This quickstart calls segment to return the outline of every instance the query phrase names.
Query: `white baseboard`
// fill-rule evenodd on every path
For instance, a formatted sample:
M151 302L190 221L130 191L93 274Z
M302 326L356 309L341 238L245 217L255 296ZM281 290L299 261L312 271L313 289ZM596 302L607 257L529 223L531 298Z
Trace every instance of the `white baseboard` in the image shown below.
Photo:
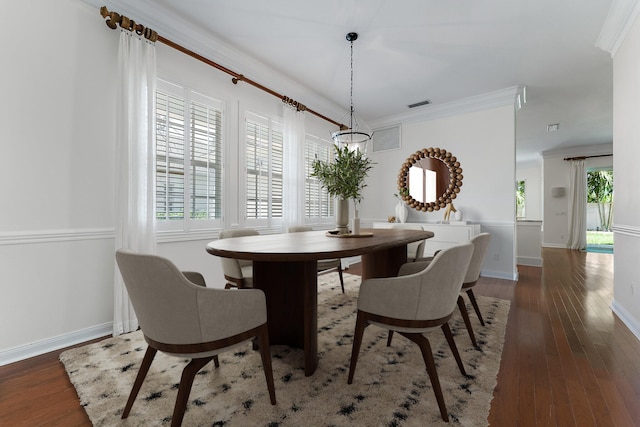
M549 248L554 248L567 249L567 245L565 244L561 244L547 243L543 242L542 245L542 247Z
M506 272L500 271L486 270L482 270L481 272L481 276L493 278L503 279L511 281L516 281L518 280L518 276L517 272L513 274L510 274Z
M112 321L104 324L98 325L35 342L5 350L0 350L0 366L23 360L32 357L87 341L112 334Z
M517 257L517 264L527 266L542 267L542 258L532 257L519 257L521 256Z
M618 304L613 300L611 306L613 311L622 321L636 337L640 341L640 324L625 308Z

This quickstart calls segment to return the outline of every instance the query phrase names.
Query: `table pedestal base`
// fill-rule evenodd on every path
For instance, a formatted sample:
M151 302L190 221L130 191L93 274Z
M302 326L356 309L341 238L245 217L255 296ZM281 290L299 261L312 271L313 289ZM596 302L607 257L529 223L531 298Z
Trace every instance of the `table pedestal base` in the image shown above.
M304 371L306 376L312 375L318 366L317 285L317 261L311 261L291 262L253 261L253 287L264 291L266 296L269 337L271 345L281 344L304 349ZM407 259L406 244L400 246L362 255L363 278L386 277L396 276L400 267Z
M304 370L306 376L311 376L318 366L317 348L317 261L289 262L269 262L253 261L253 286L264 291L266 296L269 337L270 345L281 344L304 349Z

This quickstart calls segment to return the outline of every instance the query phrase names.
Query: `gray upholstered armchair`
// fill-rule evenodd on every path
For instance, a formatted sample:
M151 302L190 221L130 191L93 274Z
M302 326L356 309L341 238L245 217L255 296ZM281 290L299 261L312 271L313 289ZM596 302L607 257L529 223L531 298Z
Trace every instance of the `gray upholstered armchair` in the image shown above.
M481 233L470 240L474 247L473 255L466 273L463 283L461 294L466 293L475 311L482 326L484 326L484 322L472 289L476 284L479 278L490 239L490 233ZM472 343L476 348L478 346L466 307L464 300L461 295L457 302L459 309ZM411 265L406 265L403 270L403 274L412 274L426 268L433 259L432 257L418 259ZM391 345L392 335L390 332L387 345Z
M490 233L482 233L471 238L471 242L474 246L474 252L468 268L463 282L462 291L466 293L475 311L482 326L484 326L484 322L475 297L473 292L473 288L476 284L480 276L481 270L491 237ZM466 309L464 302L460 297L458 304L464 320L473 345L477 347L474 333Z
M466 374L451 332L448 321L454 311L466 271L472 256L473 248L472 243L465 243L441 251L425 269L413 274L403 275L403 267L412 265L412 263L405 264L400 270L400 276L393 278L364 279L359 290L358 307L348 382L352 383L365 328L371 324L392 331L396 331L420 347L443 420L448 421L448 416L429 341L425 334L438 327L442 329L462 374Z
M338 272L341 285L342 293L346 292L345 291L344 286L342 265L340 259L325 259L317 261L317 269L318 273L330 270L335 268ZM312 231L314 228L307 226L290 226L287 231L290 233L297 232L301 232Z
M227 282L224 289L229 289L233 287L242 288L253 288L253 266L252 261L220 257L224 276ZM259 235L258 231L248 228L246 229L230 229L221 231L218 236L218 239Z
M407 246L407 262L413 262L423 257L425 248L425 240L421 240L421 241L409 243ZM417 230L423 231L425 229L423 227L417 224L398 223L391 225L391 228Z
M172 262L159 256L139 254L126 250L117 250L116 259L143 334L148 346L122 416L123 420L127 417L157 351L173 356L192 359L183 370L176 399L171 426L179 426L183 418L194 377L209 361L214 360L215 366L219 367L218 354L254 338L258 339L263 366L272 405L276 403L267 325L266 302L264 293L256 288L237 291L207 288L201 275L193 272L181 273Z

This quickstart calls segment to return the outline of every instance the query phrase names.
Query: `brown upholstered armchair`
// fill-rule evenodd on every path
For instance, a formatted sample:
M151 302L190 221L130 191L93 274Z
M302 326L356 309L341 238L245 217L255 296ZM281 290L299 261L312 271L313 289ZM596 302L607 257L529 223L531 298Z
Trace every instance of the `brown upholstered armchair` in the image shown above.
M357 315L348 381L352 384L365 327L372 325L397 332L420 347L429 377L440 409L442 419L448 422L448 416L430 344L426 334L439 326L444 333L461 373L466 374L451 332L448 322L455 308L465 274L472 256L473 248L472 243L465 243L441 251L425 269L413 274L405 275L401 266L400 276L392 278L365 279L360 286ZM412 262L402 266L412 266Z
M211 360L219 367L218 354L252 339L258 338L262 361L271 403L276 403L267 325L266 302L264 293L256 288L237 291L207 288L201 275L193 272L181 273L172 262L159 256L139 254L126 250L117 250L116 259L146 342L148 346L123 413L123 419L128 416L142 384L157 351L173 356L191 359L182 372L172 419L172 427L181 425L195 375Z

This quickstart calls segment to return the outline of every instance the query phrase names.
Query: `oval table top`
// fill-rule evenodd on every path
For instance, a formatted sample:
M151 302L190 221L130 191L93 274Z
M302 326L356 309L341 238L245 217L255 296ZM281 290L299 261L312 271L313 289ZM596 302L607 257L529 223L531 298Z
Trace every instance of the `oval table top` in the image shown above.
M212 241L206 245L206 250L211 254L222 257L258 261L305 261L336 258L341 258L366 254L433 237L435 233L428 231L401 229L362 229L361 233L372 233L372 236L357 238L337 238L333 236L328 236L324 230L303 232L259 235L239 237Z

